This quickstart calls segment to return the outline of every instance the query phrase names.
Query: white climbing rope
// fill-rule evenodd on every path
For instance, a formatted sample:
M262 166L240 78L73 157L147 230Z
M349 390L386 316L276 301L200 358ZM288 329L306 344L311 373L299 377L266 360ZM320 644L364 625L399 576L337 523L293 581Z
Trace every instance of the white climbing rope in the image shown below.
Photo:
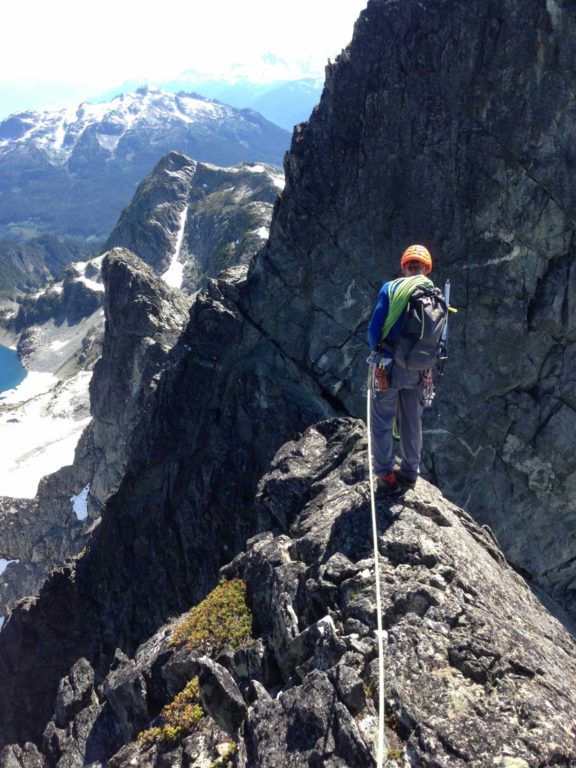
M378 707L379 713L377 759L377 768L381 768L388 760L384 761L385 737L384 729L385 715L385 701L384 690L385 686L384 665L384 655L381 600L377 520L375 497L374 479L372 461L371 413L372 387L369 375L367 397L367 422L368 444L368 455L370 490L373 540L374 552L377 623L378 652L379 660L379 690Z

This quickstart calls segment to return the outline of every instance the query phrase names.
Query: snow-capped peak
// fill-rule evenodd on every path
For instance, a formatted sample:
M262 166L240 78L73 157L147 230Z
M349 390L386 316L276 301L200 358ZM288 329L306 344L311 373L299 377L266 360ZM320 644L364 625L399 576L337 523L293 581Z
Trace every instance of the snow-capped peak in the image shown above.
M217 121L235 116L238 110L194 94L185 93L173 94L154 87L145 86L132 93L116 95L110 102L96 103L83 102L77 109L65 109L54 112L32 112L16 113L0 123L0 151L24 142L45 152L52 163L63 163L68 159L80 140L93 136L103 150L113 154L124 136L140 121L150 124L166 121L174 123L181 122L186 124Z

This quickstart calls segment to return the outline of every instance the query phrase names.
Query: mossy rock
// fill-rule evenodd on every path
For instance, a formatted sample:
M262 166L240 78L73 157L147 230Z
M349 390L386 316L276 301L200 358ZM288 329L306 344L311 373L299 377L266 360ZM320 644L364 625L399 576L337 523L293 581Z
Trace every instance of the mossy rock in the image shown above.
M216 588L200 603L192 608L175 630L171 641L174 645L183 646L209 654L216 654L226 646L236 650L249 642L252 638L252 614L246 602L246 583L238 578L229 580L222 579Z

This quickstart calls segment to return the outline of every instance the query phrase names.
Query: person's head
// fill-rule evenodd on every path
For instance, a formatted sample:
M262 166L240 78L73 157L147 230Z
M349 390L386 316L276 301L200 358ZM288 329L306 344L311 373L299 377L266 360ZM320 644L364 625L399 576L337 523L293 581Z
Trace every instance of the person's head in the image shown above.
M432 258L428 249L421 245L412 245L403 252L400 265L403 275L406 277L417 275L428 275L432 270Z

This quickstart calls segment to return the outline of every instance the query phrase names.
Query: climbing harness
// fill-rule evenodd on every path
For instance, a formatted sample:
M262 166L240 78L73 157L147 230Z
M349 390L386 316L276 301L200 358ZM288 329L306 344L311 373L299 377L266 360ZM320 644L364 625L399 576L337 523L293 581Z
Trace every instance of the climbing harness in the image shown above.
M380 392L384 391L388 388L390 378L388 368L391 364L392 360L378 353L373 353L368 357L367 362L369 367L368 372L368 387L369 397L374 397L376 392Z
M372 525L374 554L377 624L379 683L378 712L379 712L377 754L377 768L382 768L384 761L385 739L384 727L385 715L385 682L384 655L380 582L377 522L372 454L371 419L372 399L375 395L374 383L376 379L376 373L371 370L376 368L380 361L375 358L369 358L370 367L368 380L367 397L367 420L369 476Z

